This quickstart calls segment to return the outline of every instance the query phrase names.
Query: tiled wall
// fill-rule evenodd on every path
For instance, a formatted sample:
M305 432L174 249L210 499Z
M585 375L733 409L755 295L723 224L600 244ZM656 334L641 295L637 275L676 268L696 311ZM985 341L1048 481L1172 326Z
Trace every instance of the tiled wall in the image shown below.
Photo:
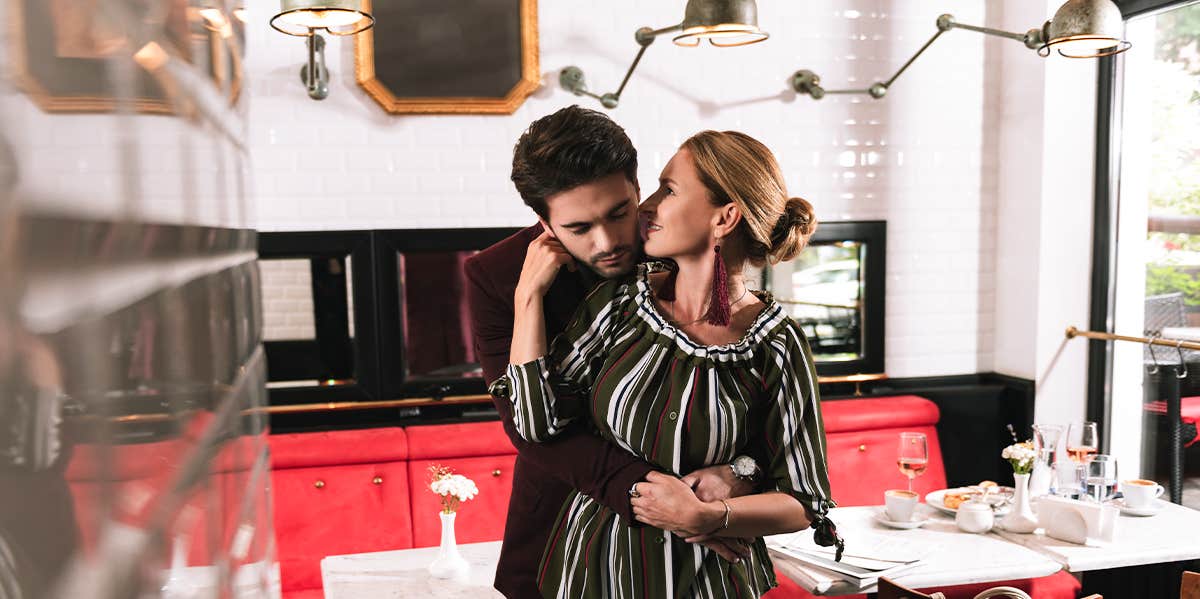
M963 31L948 32L898 80L885 101L831 95L818 102L791 93L785 82L796 69L817 70L828 89L844 83L857 87L888 76L934 33L936 17L949 9L963 23L992 24L1003 19L1003 10L1019 13L1020 31L1039 24L1055 7L1036 1L940 3L872 0L764 1L759 2L759 24L773 35L767 42L741 48L678 48L665 37L651 45L612 116L628 130L640 152L642 190L653 189L659 171L682 140L701 129L739 129L759 138L775 151L785 171L790 192L812 200L823 220L884 219L888 221L887 371L897 377L987 372L994 369L997 253L995 228L1001 141L998 131L1040 109L1039 98L1022 98L996 75L1005 60L1041 74L1044 61L1020 44ZM539 15L543 87L511 116L393 116L385 114L353 81L353 40L330 39L331 94L323 103L307 99L296 74L305 56L304 44L260 25L249 32L248 67L253 74L250 136L262 230L342 229L524 225L533 219L508 182L512 145L529 121L569 104L598 105L557 88L557 71L568 65L582 66L593 92L613 91L636 50L631 34L641 25L660 27L680 20L683 0L541 1ZM265 23L274 5L265 2L251 8L252 23ZM1005 369L1032 378L1033 362ZM1029 214L1024 224L1037 226L1037 216ZM1029 292L1011 289L1016 300Z

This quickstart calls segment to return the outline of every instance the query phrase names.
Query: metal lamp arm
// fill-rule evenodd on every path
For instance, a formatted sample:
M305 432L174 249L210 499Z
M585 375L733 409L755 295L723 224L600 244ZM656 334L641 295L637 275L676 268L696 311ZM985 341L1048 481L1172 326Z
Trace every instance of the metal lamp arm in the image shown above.
M865 89L836 89L828 90L820 86L820 77L810 70L801 70L794 73L791 79L791 85L796 92L810 95L815 99L820 99L827 94L866 94L878 99L884 97L891 86L908 68L922 54L943 34L952 29L963 29L1020 41L1029 49L1037 49L1044 44L1046 37L1045 29L1049 22L1042 28L1031 29L1023 34L985 27L957 23L952 15L944 14L937 18L937 31L887 81L877 82Z
M561 70L559 80L560 86L578 96L587 96L599 100L604 107L611 109L617 107L621 94L650 44L661 34L679 30L683 27L681 23L660 29L652 29L648 27L639 28L635 33L635 39L640 47L632 62L628 68L616 92L601 94L590 92L587 88L583 70L576 66L568 66Z

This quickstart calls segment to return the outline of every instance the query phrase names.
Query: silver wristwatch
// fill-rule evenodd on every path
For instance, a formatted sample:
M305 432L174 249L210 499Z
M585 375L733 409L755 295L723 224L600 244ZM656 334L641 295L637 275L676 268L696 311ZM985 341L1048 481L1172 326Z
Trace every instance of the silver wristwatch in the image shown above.
M761 470L754 459L748 456L740 455L733 459L729 465L734 475L737 479L751 482L755 482L760 476Z

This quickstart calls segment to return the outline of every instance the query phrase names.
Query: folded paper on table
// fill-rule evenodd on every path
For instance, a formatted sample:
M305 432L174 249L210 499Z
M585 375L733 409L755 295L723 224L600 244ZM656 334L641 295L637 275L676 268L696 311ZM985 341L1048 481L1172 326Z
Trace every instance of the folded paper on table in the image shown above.
M814 588L820 588L823 582L827 588L834 581L848 582L860 589L875 584L881 576L893 577L918 565L922 558L935 549L932 545L863 531L846 532L847 549L840 562L834 560L834 549L816 545L813 541L811 530L765 538L767 545L777 559L777 565L790 562L806 572L804 577L814 582Z
M1119 510L1111 505L1051 496L1044 496L1038 502L1037 508L1039 525L1049 537L1082 545L1098 545L1111 543L1114 537L1117 518Z

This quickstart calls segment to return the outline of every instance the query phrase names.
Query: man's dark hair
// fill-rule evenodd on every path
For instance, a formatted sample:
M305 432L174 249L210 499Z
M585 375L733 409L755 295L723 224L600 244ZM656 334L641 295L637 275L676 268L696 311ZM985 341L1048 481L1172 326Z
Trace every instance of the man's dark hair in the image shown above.
M623 129L603 113L573 105L534 121L518 140L514 150L511 178L524 202L542 218L548 220L547 197L595 181L617 172L622 172L628 181L637 186L637 152Z

